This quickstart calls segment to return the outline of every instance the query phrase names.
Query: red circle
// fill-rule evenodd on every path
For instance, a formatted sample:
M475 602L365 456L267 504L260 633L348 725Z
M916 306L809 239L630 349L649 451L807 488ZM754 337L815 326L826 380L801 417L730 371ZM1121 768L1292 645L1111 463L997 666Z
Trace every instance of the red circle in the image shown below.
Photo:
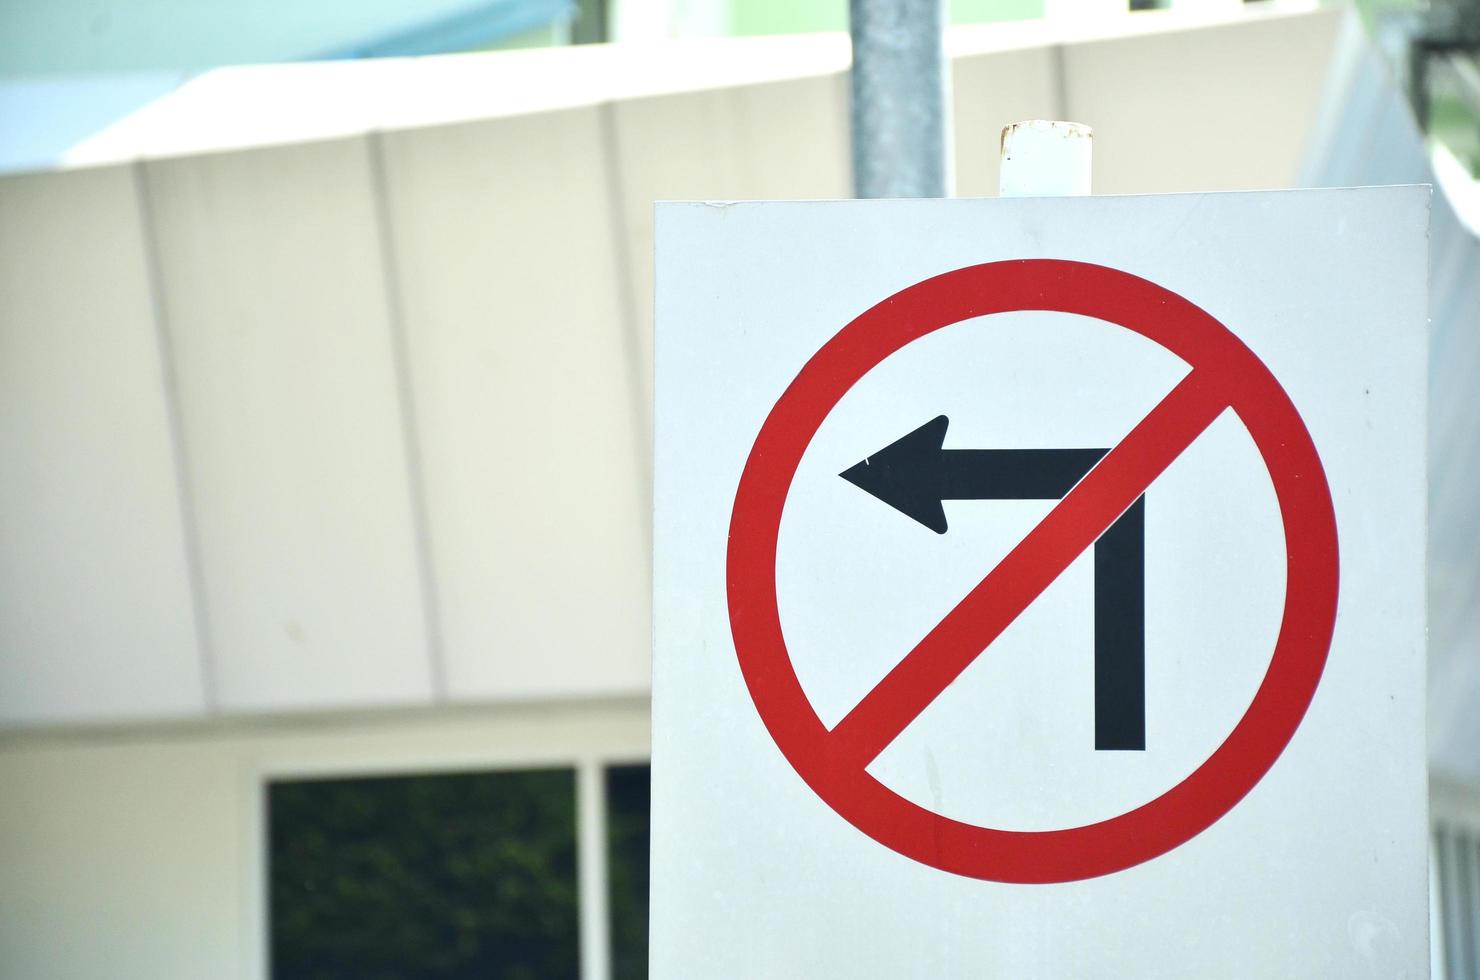
M1338 581L1337 533L1330 492L1315 446L1289 397L1264 364L1225 326L1186 299L1145 279L1107 267L1071 261L1035 259L977 265L941 274L893 294L849 323L808 361L769 414L756 439L739 482L729 533L727 592L732 632L740 665L754 703L778 747L807 784L842 817L886 847L924 864L969 877L1015 883L1061 882L1095 877L1132 867L1175 848L1212 825L1252 789L1279 757L1303 718L1321 677L1334 627ZM1175 353L1217 388L1252 436L1272 479L1284 527L1287 557L1285 605L1271 663L1253 700L1231 733L1207 761L1167 792L1136 809L1097 823L1052 831L1005 831L964 823L920 807L841 758L799 682L781 631L775 577L779 525L792 480L814 433L852 386L893 352L939 328L989 314L1026 310L1063 312L1101 319L1133 331Z

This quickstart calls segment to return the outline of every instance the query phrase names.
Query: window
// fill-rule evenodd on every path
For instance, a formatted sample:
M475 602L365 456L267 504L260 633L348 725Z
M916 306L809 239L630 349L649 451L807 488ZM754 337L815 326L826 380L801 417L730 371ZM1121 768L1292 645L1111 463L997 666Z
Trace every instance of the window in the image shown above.
M274 783L269 788L271 974L274 980L392 980L396 978L574 978L579 975L574 770L547 770Z
M273 980L426 980L576 978L581 976L576 770L563 767L531 770L276 781L267 787L270 973ZM603 771L611 972L613 980L647 976L649 769L646 764L608 766Z
M608 850L608 868L613 980L644 980L648 976L647 947L648 930L650 771L647 765L609 766L605 774L606 817Z

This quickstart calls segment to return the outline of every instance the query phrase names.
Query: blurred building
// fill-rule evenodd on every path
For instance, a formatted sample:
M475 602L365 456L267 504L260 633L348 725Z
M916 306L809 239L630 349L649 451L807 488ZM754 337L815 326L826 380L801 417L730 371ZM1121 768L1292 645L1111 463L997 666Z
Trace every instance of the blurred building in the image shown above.
M433 884L458 892L493 876L506 883L489 912L451 904L460 926L443 934L395 936L400 948L457 953L423 976L644 976L645 763L648 756L652 202L659 199L841 198L849 195L846 35L696 39L655 43L718 5L657 4L650 42L425 58L350 57L519 42L541 30L574 40L571 9L493 38L456 19L465 7L423 18L419 28L397 22L390 2L380 32L319 31L303 8L260 37L216 35L193 68L321 51L343 60L219 68L183 76L168 55L100 66L133 74L135 104L104 106L66 82L15 82L0 101L14 123L39 99L75 108L57 126L9 129L3 151L13 173L0 178L0 975L17 978L367 976L332 971L387 955L375 939L392 936ZM1086 120L1096 128L1095 190L1101 194L1433 181L1430 390L1430 753L1435 828L1435 967L1453 980L1480 975L1480 217L1473 179L1444 148L1426 145L1400 92L1354 17L1307 5L958 26L948 37L954 99L956 192L995 193L998 131L1006 122L1034 117ZM0 43L11 68L67 29L50 12ZM138 39L137 52L199 45L186 25ZM639 4L601 9L602 24L642 38ZM492 974L488 934L525 936ZM729 8L716 33L752 33ZM324 936L361 936L337 955ZM427 838L438 827L455 843L439 851ZM365 885L407 875L401 891ZM80 71L87 49L68 35Z

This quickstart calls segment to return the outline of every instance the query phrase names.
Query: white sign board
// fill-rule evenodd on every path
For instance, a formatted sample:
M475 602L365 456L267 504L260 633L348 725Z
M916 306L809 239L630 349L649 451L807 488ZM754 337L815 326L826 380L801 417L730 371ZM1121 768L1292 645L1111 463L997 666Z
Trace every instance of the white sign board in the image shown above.
M1424 676L1426 188L1400 188L1108 198L659 205L658 220L651 965L654 978L1059 977L1424 977L1428 954Z

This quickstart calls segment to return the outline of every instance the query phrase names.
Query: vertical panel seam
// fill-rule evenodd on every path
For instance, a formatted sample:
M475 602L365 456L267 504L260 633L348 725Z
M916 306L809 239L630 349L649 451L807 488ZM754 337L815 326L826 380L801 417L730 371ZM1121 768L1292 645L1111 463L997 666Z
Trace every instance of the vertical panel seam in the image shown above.
M1056 119L1069 121L1073 119L1070 113L1067 54L1063 42L1049 46L1050 64L1050 97Z
M182 400L167 308L161 251L155 217L155 205L148 182L144 161L137 160L129 165L140 219L142 248L173 466L173 474L183 540L204 706L208 715L220 714L219 675L216 662L205 579L203 554L193 491L192 467L185 437Z
M625 180L616 128L615 109L611 102L603 102L596 107L602 152L613 261L618 291L618 314L627 352L627 367L630 383L632 422L641 459L638 474L640 486L638 516L645 546L651 547L652 516L649 504L652 498L652 468L654 456L654 425L649 392L645 390L643 366L641 362L643 326L638 320L629 226L625 215Z
M375 222L390 343L410 507L416 565L421 596L430 682L434 701L441 703L449 701L448 676L425 482L425 475L405 318L404 302L394 238L394 223L390 209L383 137L380 131L370 131L366 136Z

